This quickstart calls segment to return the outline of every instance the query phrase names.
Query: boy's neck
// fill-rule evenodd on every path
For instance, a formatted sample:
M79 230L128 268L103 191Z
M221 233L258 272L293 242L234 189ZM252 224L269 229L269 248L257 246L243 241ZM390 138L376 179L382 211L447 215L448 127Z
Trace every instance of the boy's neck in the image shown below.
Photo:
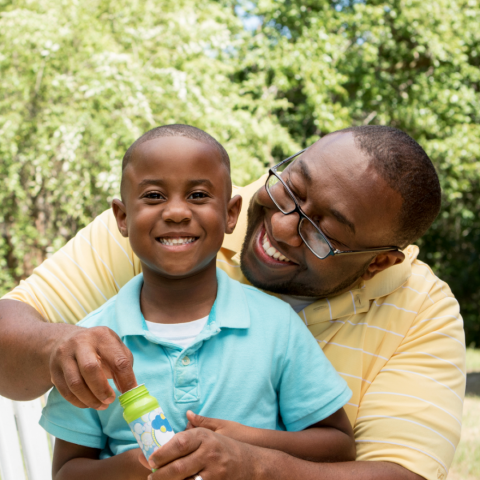
M152 322L170 324L184 323L200 319L209 315L217 294L216 263L215 258L207 268L187 278L175 279L164 277L144 267L144 283L141 291L140 300L141 310L145 319Z

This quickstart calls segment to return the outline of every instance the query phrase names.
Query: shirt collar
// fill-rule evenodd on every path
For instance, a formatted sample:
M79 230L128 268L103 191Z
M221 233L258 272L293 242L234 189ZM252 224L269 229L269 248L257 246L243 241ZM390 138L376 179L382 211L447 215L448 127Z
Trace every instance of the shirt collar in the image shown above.
M404 261L400 264L389 268L376 275L370 280L362 282L361 286L365 291L366 298L371 300L391 294L405 283L411 275L411 263L417 258L419 251L418 247L413 245L406 248L403 252L406 255Z
M244 292L244 288L240 283L229 278L227 274L217 268L217 296L210 315L215 318L209 318L209 323L214 320L220 328L236 328L245 329L250 327L250 315L246 297ZM140 294L143 283L143 274L139 274L127 283L119 292L117 296L115 307L119 336L136 335L144 336L148 331L143 315L140 308Z
M321 299L306 307L304 311L304 318L308 325L329 321L333 321L340 318L356 314L368 312L373 300L389 295L401 287L408 279L411 275L411 265L418 255L419 249L415 246L409 246L404 251L405 255L405 259L401 264L391 267L384 271L378 274L370 280L359 282L356 288L342 294L328 298Z

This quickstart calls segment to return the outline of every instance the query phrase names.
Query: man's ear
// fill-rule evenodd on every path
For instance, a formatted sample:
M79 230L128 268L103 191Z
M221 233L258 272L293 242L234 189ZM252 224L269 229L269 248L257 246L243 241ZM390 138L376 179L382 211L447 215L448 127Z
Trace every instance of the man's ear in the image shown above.
M238 220L242 205L242 198L239 194L229 200L227 207L227 220L225 233L229 234L233 233Z
M121 200L117 199L113 199L112 204L112 209L117 222L117 226L120 232L123 237L128 237L127 217L126 208L124 204Z
M378 255L373 259L368 267L367 271L363 274L361 278L365 280L368 280L372 278L378 273L387 269L404 261L405 257L404 253L400 251L389 251Z

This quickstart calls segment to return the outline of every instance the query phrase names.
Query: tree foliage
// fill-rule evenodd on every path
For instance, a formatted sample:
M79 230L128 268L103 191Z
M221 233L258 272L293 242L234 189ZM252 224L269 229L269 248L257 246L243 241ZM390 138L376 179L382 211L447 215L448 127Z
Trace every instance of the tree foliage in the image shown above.
M318 136L353 124L387 124L405 130L422 144L437 166L444 193L443 209L437 221L420 243L423 258L450 284L462 307L469 342L480 344L478 305L480 298L480 146L480 28L480 6L476 0L438 0L434 3L417 0L261 0L253 1L133 0L0 0L0 123L1 141L0 281L3 292L30 272L51 250L59 247L90 219L108 206L108 201L118 190L120 161L127 146L144 131L159 123L189 123L207 130L224 143L232 157L234 182L244 184L259 176L265 166L315 141Z
M276 111L280 124L287 128L292 138L305 146L316 140L318 136L353 124L381 124L394 126L407 132L423 146L434 162L440 177L443 191L443 205L441 213L431 229L419 242L422 256L451 287L460 302L465 322L468 341L480 345L480 320L478 310L480 299L480 55L480 4L475 0L440 0L433 2L414 0L322 1L260 0L248 11L262 19L262 26L253 34L247 68L247 80L257 79L257 99L266 81L267 88L275 91L278 98L289 100L289 108Z

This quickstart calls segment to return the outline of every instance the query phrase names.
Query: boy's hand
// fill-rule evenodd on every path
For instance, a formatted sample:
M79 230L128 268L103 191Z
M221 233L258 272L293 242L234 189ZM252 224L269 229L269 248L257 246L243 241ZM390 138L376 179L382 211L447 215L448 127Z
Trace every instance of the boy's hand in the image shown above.
M239 441L246 441L249 428L237 422L219 419L211 418L195 414L191 411L187 411L188 422L186 430L189 430L198 427L205 428L214 432Z

